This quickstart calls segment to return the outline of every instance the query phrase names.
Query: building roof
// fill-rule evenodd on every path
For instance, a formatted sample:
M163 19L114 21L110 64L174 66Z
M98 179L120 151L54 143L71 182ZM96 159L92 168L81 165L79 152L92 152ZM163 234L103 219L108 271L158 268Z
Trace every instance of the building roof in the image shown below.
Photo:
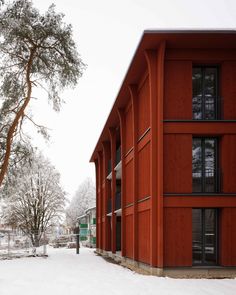
M89 208L84 212L88 213L87 212L92 210L97 208L95 207L97 206L94 206Z
M77 220L79 220L86 217L88 215L84 214L82 215L78 217L77 216Z
M218 49L236 49L236 29L170 29L163 29L159 30L145 30L143 33L137 48L132 59L117 96L113 104L112 108L96 145L91 157L90 162L96 161L98 151L102 150L102 141L109 141L109 136L108 127L115 127L119 124L117 110L120 108L124 108L129 98L128 85L138 83L139 80L146 63L144 53L145 50L153 49L157 49L162 41L166 41L166 48L169 49L173 48L197 49L213 48Z

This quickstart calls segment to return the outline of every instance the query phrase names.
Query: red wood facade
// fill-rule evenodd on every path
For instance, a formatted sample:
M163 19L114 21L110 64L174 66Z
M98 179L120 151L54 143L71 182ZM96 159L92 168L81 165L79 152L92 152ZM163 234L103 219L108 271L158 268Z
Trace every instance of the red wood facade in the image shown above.
M217 228L217 266L236 266L236 81L236 34L231 31L200 32L180 31L145 31L95 149L90 161L95 162L96 170L97 200L97 249L114 252L121 251L121 255L157 268L191 266L193 265L192 213L194 208L216 208L218 213ZM220 190L216 193L207 194L201 193L193 193L192 166L192 145L193 137L217 137L219 142L219 165L222 172ZM223 102L220 106L222 118L214 120L192 120L192 70L195 65L213 65L219 67L219 95ZM121 154L119 159L119 148L121 146ZM119 196L121 196L121 203L119 207ZM111 166L111 173L107 167Z

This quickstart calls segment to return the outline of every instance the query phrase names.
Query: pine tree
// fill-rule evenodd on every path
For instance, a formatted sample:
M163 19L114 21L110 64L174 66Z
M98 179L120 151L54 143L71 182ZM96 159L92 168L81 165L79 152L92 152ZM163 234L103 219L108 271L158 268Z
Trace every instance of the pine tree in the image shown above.
M0 13L0 124L0 187L6 174L13 151L17 151L14 146L15 144L20 151L24 145L22 138L22 130L24 122L28 120L33 122L33 118L27 113L27 109L32 98L32 92L34 88L42 88L47 90L48 94L48 98L52 103L54 110L59 111L62 101L59 94L64 88L75 86L82 74L84 66L72 37L72 27L63 22L63 14L55 12L55 6L51 5L45 14L40 14L38 10L34 8L32 2L27 0L19 0L3 6ZM45 127L34 124L43 135L47 136Z

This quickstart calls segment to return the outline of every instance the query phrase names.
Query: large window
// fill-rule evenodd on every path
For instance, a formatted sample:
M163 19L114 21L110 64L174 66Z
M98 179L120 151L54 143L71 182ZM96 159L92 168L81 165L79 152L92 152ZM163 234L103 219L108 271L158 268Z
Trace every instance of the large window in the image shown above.
M218 67L203 67L197 66L199 67L193 67L192 74L192 101L193 119L198 120L210 120L219 119L219 111L218 88Z
M198 193L208 193L219 192L219 172L217 156L218 151L218 142L217 138L206 138L194 137L192 144L192 188L193 192Z
M205 208L207 209L192 209L192 251L193 265L213 265L217 264L217 251L218 245L217 241L218 241L217 237L218 209Z

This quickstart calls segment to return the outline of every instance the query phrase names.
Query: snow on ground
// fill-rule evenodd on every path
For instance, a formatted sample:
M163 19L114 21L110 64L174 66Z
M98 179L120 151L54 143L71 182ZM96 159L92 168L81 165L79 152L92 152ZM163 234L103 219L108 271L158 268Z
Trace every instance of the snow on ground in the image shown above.
M10 260L4 260L0 261L0 295L71 295L94 295L119 295L165 295L169 294L180 295L199 295L203 294L212 295L236 295L236 279L206 280L208 279L181 279L161 278L137 274L123 267L107 262L102 258L94 254L94 249L81 248L79 256L75 254L75 249L49 249L49 258L38 257L34 258L25 258Z

